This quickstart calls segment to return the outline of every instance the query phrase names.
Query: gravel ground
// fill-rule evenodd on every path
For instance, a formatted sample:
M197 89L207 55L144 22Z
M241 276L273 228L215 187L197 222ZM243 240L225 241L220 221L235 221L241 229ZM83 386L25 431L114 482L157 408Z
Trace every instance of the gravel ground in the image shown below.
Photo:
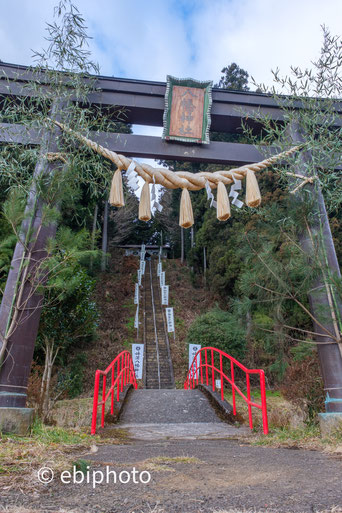
M289 513L331 511L333 507L342 512L342 459L315 451L280 449L252 446L236 440L172 440L155 442L139 441L112 446L99 446L97 452L84 454L83 458L89 462L89 483L75 484L62 484L58 475L51 484L37 484L34 491L27 496L19 490L11 490L1 493L0 510L16 513L15 507L28 508L28 512L103 513L208 513L227 510ZM92 472L102 470L106 481L106 466L117 473L117 483L92 485L93 476L99 481L101 476ZM120 482L120 471L122 481L131 480L126 485ZM150 482L143 484L140 479L147 481L150 474ZM113 480L113 473L108 477Z

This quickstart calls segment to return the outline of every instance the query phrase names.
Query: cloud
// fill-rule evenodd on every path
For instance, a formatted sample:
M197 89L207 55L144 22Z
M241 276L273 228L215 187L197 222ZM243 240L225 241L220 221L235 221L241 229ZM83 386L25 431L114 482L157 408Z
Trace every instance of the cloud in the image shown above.
M284 2L273 0L152 0L145 2L139 0L74 0L86 20L90 34L93 38L91 45L95 60L99 60L102 74L141 79L164 81L167 74L178 76L192 76L199 79L212 79L217 83L221 68L235 61L259 82L272 83L271 69L279 68L288 71L290 64L307 66L318 56L322 38L320 25L325 23L335 35L339 33L342 16L342 2L338 0L288 0ZM52 20L53 7L58 0L14 0L3 7L0 22L0 58L5 61L26 64L31 64L31 49L40 49L44 44L45 22Z

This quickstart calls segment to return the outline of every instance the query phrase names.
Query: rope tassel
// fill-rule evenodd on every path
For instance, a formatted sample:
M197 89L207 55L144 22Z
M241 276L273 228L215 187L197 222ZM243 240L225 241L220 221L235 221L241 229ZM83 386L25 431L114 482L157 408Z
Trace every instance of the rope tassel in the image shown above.
M150 183L146 182L143 186L140 198L139 209L139 219L146 222L150 220L151 218L151 206L150 193L149 184Z
M183 227L183 228L187 228L191 227L194 223L193 213L191 201L189 192L185 187L182 191L180 206L180 210L179 225Z
M230 205L227 190L223 182L219 182L218 184L217 191L217 219L221 221L225 221L229 218L231 214L230 209Z
M117 207L121 207L125 205L123 193L122 177L121 173L121 169L117 169L114 174L112 180L109 201L111 205Z
M254 171L248 169L246 175L246 205L250 207L257 207L260 205L261 201L261 196L257 180Z

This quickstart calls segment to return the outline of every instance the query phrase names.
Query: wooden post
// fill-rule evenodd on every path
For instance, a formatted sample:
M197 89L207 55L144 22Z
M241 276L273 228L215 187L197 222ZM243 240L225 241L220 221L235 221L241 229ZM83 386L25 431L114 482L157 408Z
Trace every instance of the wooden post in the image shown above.
M194 245L194 229L192 225L190 230L191 244L191 249L193 249ZM195 267L191 266L191 272L194 272L194 268ZM193 259L193 254L192 257Z
M184 262L184 229L185 228L181 227L181 264L185 263Z
M92 233L91 245L91 249L94 250L95 248L95 238L97 223L98 208L98 204L95 205L93 220ZM93 257L91 257L90 264L90 268L92 271L93 267Z
M206 287L206 270L207 266L206 257L206 249L207 248L203 247L203 262L204 278L204 284Z
M42 225L42 220L44 205L42 200L37 195L36 188L34 182L29 195L25 212L27 216L22 224L20 238L16 245L11 264L0 309L0 351L3 350L2 364L0 370L0 407L25 407L27 392L27 384L31 366L35 342L38 330L43 298L35 289L36 284L31 282L30 275L36 271L42 261L47 255L45 248L48 239L56 236L56 224ZM58 152L58 140L61 135L60 128L52 127L42 134L41 155L37 162L34 173L34 179L53 173L55 169L61 165L59 161L48 162L45 157L46 152ZM51 117L58 119L65 103L56 99L51 110ZM18 285L24 278L24 284L22 295L19 299L17 293ZM8 338L8 329L16 315L14 326ZM29 251L33 256L26 267L25 262ZM28 232L31 242L27 240L28 252L23 244L28 237Z
M101 271L105 272L107 265L108 233L108 202L106 199L104 206L104 216L103 223L102 244L102 252Z
M337 412L342 414L342 359L339 344L331 340L323 328L327 329L331 333L340 337L333 315L326 282L322 273L316 279L311 290L308 295L311 312L320 325L314 322L314 331L319 334L314 339L322 344L317 344L321 370L324 384L324 389L327 394L326 409L327 413ZM300 243L303 250L307 255L309 260L317 256L311 239L322 234L329 268L337 277L341 276L324 201L318 180L315 180L313 184L308 184L296 193L300 201L303 194L303 189L310 189L311 196L313 203L317 205L317 213L313 218L309 227L310 233L304 231L300 238ZM293 125L290 129L291 140L296 143L303 143L303 138L298 127ZM303 166L299 166L296 171L306 176L306 169L305 162L311 159L310 153L302 151L301 156ZM342 313L342 306L337 297L337 309Z

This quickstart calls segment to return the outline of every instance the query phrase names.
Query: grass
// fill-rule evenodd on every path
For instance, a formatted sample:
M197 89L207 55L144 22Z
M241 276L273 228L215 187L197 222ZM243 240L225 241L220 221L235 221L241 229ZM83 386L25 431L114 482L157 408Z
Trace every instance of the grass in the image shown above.
M277 447L294 447L302 449L318 450L342 456L342 428L329 436L322 436L319 427L316 425L306 425L301 428L291 428L287 427L277 428L273 428L267 436L262 435L256 432L248 442L254 445Z
M171 464L176 463L191 464L198 464L202 461L195 457L189 456L168 457L166 456L159 456L157 457L151 458L147 460L144 461L147 462L158 463Z
M73 468L72 464L79 453L91 448L94 445L119 443L118 440L101 438L100 436L91 436L88 431L80 429L67 429L59 427L44 426L41 422L36 421L32 429L31 435L26 437L4 434L0 436L0 472L1 484L5 487L20 486L22 489L31 487L37 484L37 480L36 471L41 467L46 465L51 467L56 472Z
M265 436L262 431L262 411L252 406L253 432L246 439L247 443L254 445L273 447L294 447L298 448L320 450L326 452L337 454L342 454L342 428L329 436L322 436L318 424L307 424L301 411L284 398L279 391L267 391L266 394L269 430L269 434ZM237 412L245 425L248 425L248 414L247 403L236 393L236 402ZM260 390L251 390L251 398L257 402L260 402ZM225 399L232 405L232 396L231 392L225 391Z
M304 426L304 417L302 412L283 397L279 391L270 391L266 391L266 396L268 419L269 428L271 429L287 427L292 428L300 427ZM236 392L236 403L237 413L242 417L245 424L248 425L248 409L247 404L243 398L238 394ZM262 414L261 410L255 407L252 407L252 413L253 425L256 430L262 430ZM251 389L251 399L261 405L261 397L259 389ZM225 399L232 405L232 395L231 391L224 391ZM246 392L243 390L241 391L247 396Z
M197 464L203 463L198 458L190 456L166 457L168 456L157 456L159 457L150 458L144 461L139 465L142 465L144 469L151 471L157 472L161 471L172 472L176 472L172 465L177 464L194 464L199 465Z

